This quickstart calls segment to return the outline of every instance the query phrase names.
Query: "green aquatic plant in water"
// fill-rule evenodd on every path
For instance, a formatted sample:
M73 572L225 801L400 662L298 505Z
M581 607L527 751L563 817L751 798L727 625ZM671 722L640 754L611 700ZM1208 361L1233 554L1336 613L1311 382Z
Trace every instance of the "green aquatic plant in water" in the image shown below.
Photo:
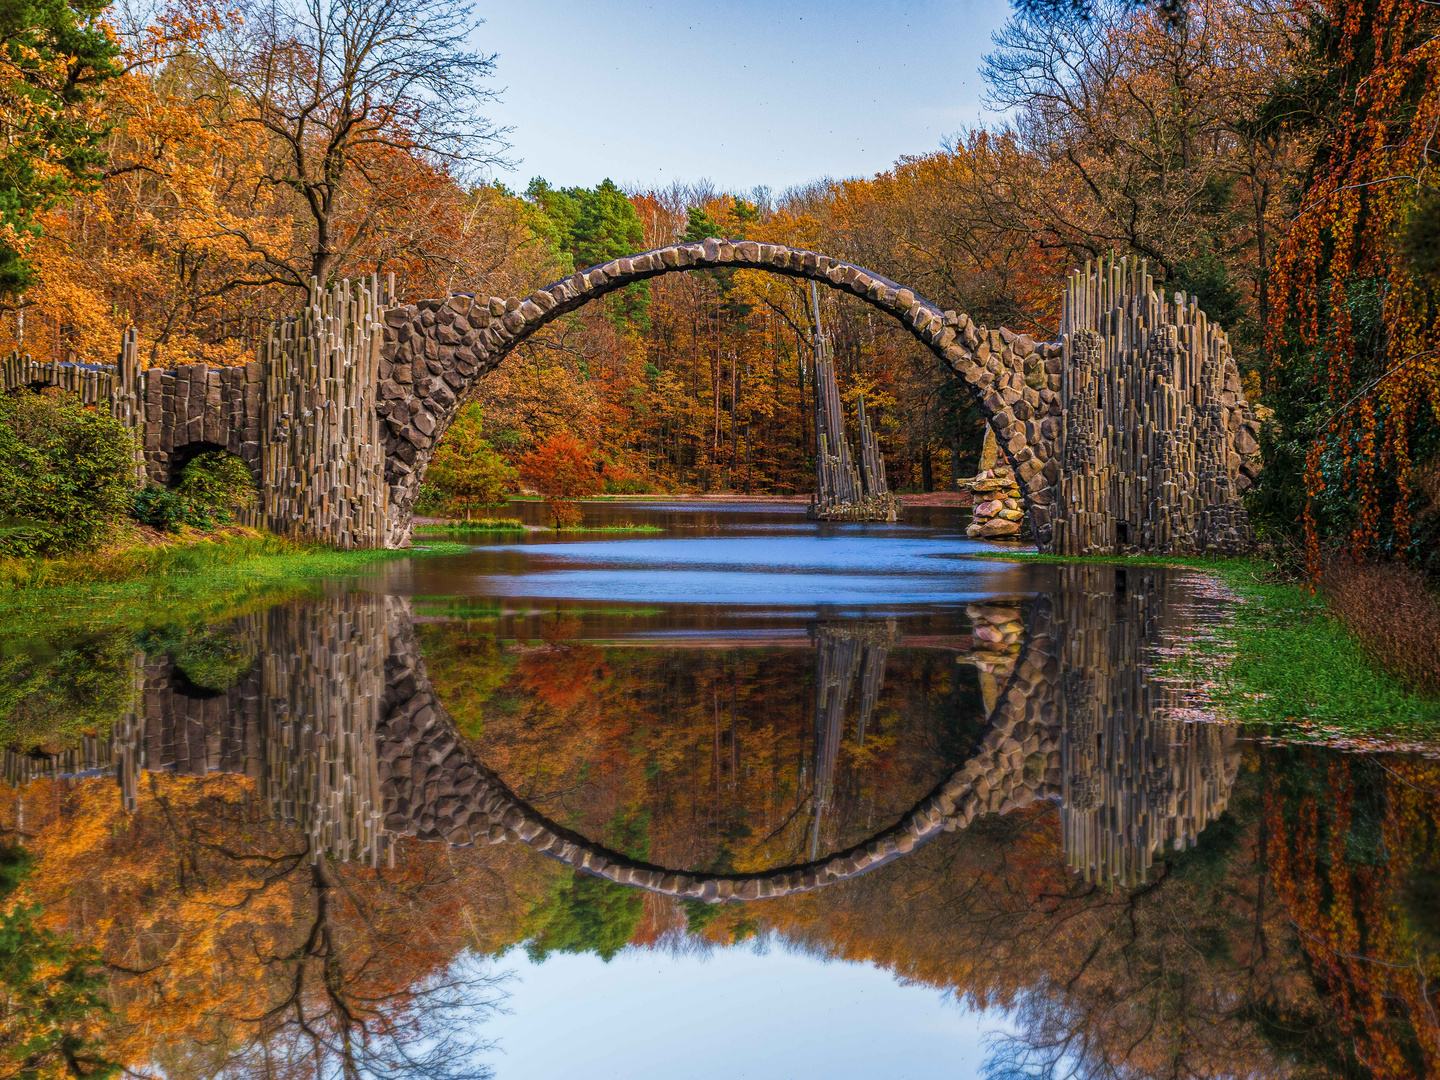
M526 532L526 526L520 520L499 518L485 518L469 521L456 521L415 526L415 535L461 535L473 533L512 532Z
M140 550L90 562L80 560L2 568L15 571L11 579L0 578L0 639L18 634L69 632L123 624L139 629L163 623L220 622L225 616L316 593L321 578L353 578L372 573L387 561L430 553L443 554L465 551L464 545L429 542L407 551L368 550L344 552L317 545L299 545L277 537L263 536Z
M554 531L565 532L606 533L660 533L666 530L661 527L652 525L621 522L606 525L590 526L582 525L564 526Z

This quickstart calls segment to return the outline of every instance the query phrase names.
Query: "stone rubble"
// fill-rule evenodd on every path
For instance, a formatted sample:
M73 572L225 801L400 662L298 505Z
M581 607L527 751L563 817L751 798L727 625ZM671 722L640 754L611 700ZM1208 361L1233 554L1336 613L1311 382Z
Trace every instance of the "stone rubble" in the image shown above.
M966 531L968 537L990 540L1019 540L1025 537L1025 517L1022 494L1013 473L1004 463L992 430L987 427L980 462L980 469L975 477L960 482L960 486L972 493L971 521Z

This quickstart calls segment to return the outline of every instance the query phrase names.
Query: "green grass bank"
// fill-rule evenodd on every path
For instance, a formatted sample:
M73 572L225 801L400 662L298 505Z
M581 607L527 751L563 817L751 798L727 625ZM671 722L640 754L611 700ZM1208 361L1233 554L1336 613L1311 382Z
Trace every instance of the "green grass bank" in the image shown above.
M297 543L271 535L251 533L247 535L223 535L157 546L140 545L56 559L6 560L0 563L0 638L36 633L48 636L95 626L136 625L174 619L191 622L238 614L254 602L270 603L319 590L321 579L375 574L387 562L426 553L465 550L463 545L430 540L404 551L369 550L344 552L323 545Z

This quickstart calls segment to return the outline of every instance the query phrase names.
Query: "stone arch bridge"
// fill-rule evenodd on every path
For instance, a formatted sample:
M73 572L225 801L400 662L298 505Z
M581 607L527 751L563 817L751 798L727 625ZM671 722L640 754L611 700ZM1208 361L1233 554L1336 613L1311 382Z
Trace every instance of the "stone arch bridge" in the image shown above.
M1041 550L1077 554L1128 549L1170 551L1241 550L1251 538L1239 495L1259 473L1257 423L1243 395L1227 337L1190 299L1157 291L1143 264L1124 259L1078 270L1065 282L1062 326L1055 342L977 325L965 314L942 310L915 291L855 265L813 252L759 242L712 239L653 250L586 269L522 298L458 296L402 305L392 299L393 285L375 279L314 291L299 316L276 322L251 363L238 367L183 366L171 371L140 369L135 333L127 334L114 367L42 364L14 355L0 364L3 389L40 384L60 385L110 409L137 433L138 470L155 483L172 483L183 461L198 449L223 448L239 455L253 471L261 495L254 522L286 534L322 538L343 547L408 546L412 511L430 457L460 408L483 391L483 376L543 326L616 289L663 274L719 268L760 270L815 281L856 297L892 316L970 388L1018 479L1031 531Z

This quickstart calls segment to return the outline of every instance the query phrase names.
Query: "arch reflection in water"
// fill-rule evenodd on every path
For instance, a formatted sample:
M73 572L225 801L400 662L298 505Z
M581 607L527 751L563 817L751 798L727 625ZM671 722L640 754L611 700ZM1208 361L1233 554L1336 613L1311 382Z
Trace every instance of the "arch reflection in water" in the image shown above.
M884 658L896 631L886 622L825 623L814 629L816 676L814 777L815 811L810 862L755 874L709 874L647 864L573 833L514 795L493 773L468 757L415 649L397 648L398 682L380 769L386 777L387 826L424 839L464 842L518 840L589 873L630 886L690 899L749 900L800 892L844 880L901 856L942 832L964 827L982 814L1004 814L1042 798L1060 802L1067 858L1080 872L1127 882L1142 881L1160 844L1192 845L1205 826L1223 811L1238 761L1232 727L1183 721L1184 691L1157 680L1151 672L1156 644L1180 630L1188 611L1165 601L1165 571L1145 571L1127 590L1123 572L1105 567L1063 567L1054 594L1035 600L1023 635L1014 607L974 605L969 613L976 632L966 658L980 668L989 714L974 754L897 822L865 842L817 860L818 824L828 799L841 732L847 728L846 704L860 687L854 722L859 742L884 678Z
M7 777L100 771L113 763L129 806L143 769L241 773L254 779L277 820L296 825L310 837L312 851L365 862L390 862L394 835L459 845L521 841L578 869L630 886L692 900L754 900L813 889L863 874L983 815L1004 814L1043 798L1059 803L1066 858L1083 875L1129 884L1143 880L1160 845L1189 846L1225 806L1239 761L1232 728L1182 721L1183 692L1153 677L1154 647L1188 616L1165 598L1164 571L1126 572L1104 567L1061 567L1054 592L1029 602L1023 626L1017 605L971 605L972 636L956 659L978 667L986 710L972 754L910 809L866 840L821 858L821 820L830 802L841 732L852 730L861 743L883 686L887 655L898 639L895 624L883 620L824 623L812 628L816 676L813 816L808 861L751 874L703 872L644 863L564 827L517 796L460 735L429 679L408 600L359 593L282 606L238 620L232 629L258 657L256 664L223 692L201 696L171 661L137 665L138 709L115 726L111 747L87 746L63 759L6 758Z

